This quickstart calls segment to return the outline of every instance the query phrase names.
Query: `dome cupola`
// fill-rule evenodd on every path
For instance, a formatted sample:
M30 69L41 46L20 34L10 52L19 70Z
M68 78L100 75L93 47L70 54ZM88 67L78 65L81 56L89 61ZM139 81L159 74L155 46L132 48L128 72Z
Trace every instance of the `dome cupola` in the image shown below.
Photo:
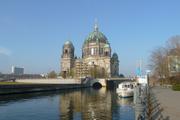
M64 48L66 46L67 47L74 48L74 47L71 41L68 40L68 42L67 40L64 44Z
M107 38L106 37L102 32L100 32L97 24L95 24L94 27L94 31L90 33L86 39L85 39L82 50L83 50L82 52L82 56L83 58L96 57L110 57L111 55L111 48Z
M71 41L69 41L69 40L65 42L63 46L63 56L61 57L68 57L73 58L74 56L74 47Z
M94 29L95 30L88 35L88 36L85 40L84 45L88 44L89 43L103 43L107 44L108 42L108 41L105 35L101 32L100 32L97 24L95 24Z

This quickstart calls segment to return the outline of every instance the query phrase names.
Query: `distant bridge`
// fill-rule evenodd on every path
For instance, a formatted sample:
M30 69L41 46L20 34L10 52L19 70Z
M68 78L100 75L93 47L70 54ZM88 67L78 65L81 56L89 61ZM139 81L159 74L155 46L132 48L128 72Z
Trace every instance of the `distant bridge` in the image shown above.
M9 82L10 81L15 82L16 78L0 78L0 82Z
M130 78L96 78L98 79L89 78L80 80L76 79L19 79L11 78L9 79L0 79L0 81L5 81L20 82L25 83L42 84L80 84L84 86L91 87L97 86L108 87L117 87L117 85L123 82L128 81L132 81L132 79Z
M96 78L98 79L94 79L90 80L90 86L95 86L99 84L99 86L106 87L117 87L117 85L123 82L128 81L133 81L133 79L131 78L109 78L105 79L107 78L100 79Z
M116 81L114 80L123 81L128 81L129 80L130 81L135 79L132 78L109 78L105 80L112 81Z

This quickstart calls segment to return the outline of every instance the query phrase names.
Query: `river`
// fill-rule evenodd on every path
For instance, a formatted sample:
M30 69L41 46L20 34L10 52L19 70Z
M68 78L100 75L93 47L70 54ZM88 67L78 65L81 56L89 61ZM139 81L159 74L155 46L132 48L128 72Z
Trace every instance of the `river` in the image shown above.
M133 105L133 99L131 98L122 99L118 97L114 90L106 90L104 87L98 90L91 88L86 89L68 90L64 90L52 92L45 92L24 94L5 96L0 96L0 120L134 120L135 116Z

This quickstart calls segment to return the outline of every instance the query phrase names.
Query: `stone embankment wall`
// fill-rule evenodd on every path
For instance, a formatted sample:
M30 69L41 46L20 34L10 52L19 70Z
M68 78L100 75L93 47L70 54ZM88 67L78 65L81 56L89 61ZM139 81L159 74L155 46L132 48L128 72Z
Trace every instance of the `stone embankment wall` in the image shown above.
M79 89L87 87L89 87L89 85L87 84L82 84L80 80L70 79L25 79L21 80L16 80L16 82L14 82L19 84L6 84L0 85L0 95L14 94L27 93L36 92L51 91L58 90L75 89Z
M59 90L74 89L78 89L88 87L88 86L80 84L58 84L60 85L56 84L19 84L15 85L0 85L0 95L14 94L27 93L37 92L50 91Z
M81 81L77 79L17 79L16 82L26 83L41 84L81 84Z

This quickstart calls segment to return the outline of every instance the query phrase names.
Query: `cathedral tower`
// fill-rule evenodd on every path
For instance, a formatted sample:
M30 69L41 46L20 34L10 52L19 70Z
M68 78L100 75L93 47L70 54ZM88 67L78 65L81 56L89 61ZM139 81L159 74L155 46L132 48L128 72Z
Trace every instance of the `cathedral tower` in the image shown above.
M111 76L114 77L118 77L119 75L119 61L117 53L113 53L111 60Z
M74 47L71 41L66 41L64 45L63 46L63 51L62 49L63 52L61 56L61 73L64 78L66 78L69 74L74 65Z

